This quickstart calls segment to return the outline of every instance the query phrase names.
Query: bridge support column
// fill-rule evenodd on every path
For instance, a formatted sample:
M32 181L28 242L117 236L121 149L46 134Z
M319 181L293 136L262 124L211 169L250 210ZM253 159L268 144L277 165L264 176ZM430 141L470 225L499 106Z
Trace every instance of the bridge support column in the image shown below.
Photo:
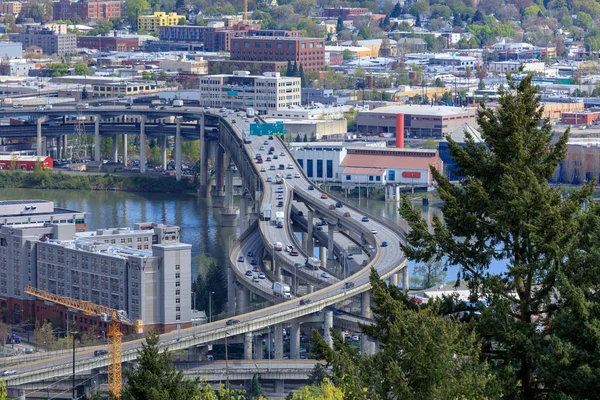
M247 360L252 360L253 348L252 332L248 332L244 334L244 359Z
M330 329L333 328L333 312L334 311L326 309L324 313L324 323L323 327L324 331L324 338L326 343L331 347L333 347L333 341Z
M300 355L299 353L300 345L300 324L297 319L291 320L290 335L290 359L299 359Z
M125 168L128 166L128 136L127 134L123 134L122 136L123 140L123 144L122 142L123 148L123 164Z
M248 213L247 200L246 196L242 195L240 199L240 211L239 220L240 228L240 232L244 232L249 226L249 218Z
M370 318L372 317L371 312L371 294L368 290L367 292L363 292L361 295L361 316L365 318Z
M308 294L313 293L314 289L314 286L311 284L307 284L306 286L307 292Z
M242 285L238 286L237 296L236 301L237 299L237 313L240 314L244 313L248 309L248 305L250 296L250 294L249 290Z
M319 247L319 256L321 263L323 267L327 265L327 250L324 246L320 246L322 247Z
M228 302L228 313L232 316L235 311L236 307L236 301L235 290L236 286L235 282L234 273L230 266L227 270L227 280Z
M225 195L225 202L224 207L221 211L221 226L234 227L237 225L237 221L239 213L239 209L233 207L233 176L234 170L228 168L226 172Z
M139 162L140 173L146 173L146 156L145 152L146 148L146 138L145 129L146 117L141 115L140 128L140 154L139 158L140 164Z
M61 135L59 138L61 150L61 153L59 154L59 158L63 159L67 159L68 157L67 152L68 154L68 144L67 135Z
M402 273L403 289L405 294L408 293L409 287L409 276L408 265L407 265L402 269Z
M25 400L26 398L25 394L25 390L20 388L9 388L11 387L7 388L7 395L11 398L16 398L19 400Z
M163 135L162 140L161 149L161 153L162 169L165 170L167 169L167 165L168 161L167 156L167 147L168 137Z
M391 275L389 279L389 285L392 286L397 287L398 285L398 275L399 274L395 273Z
M213 198L213 207L218 208L227 207L225 204L225 199L226 195L225 188L225 177L227 173L225 166L227 165L225 157L224 150L221 146L217 144L216 148L215 163L215 190L210 194Z
M264 353L262 339L262 335L255 335L254 338L254 359L257 360L262 360L264 357Z
M94 161L99 162L101 161L101 147L100 124L100 116L95 114L94 119Z
M327 257L328 263L331 263L330 267L334 266L333 265L334 247L335 244L334 239L334 235L335 227L332 223L328 224L328 246Z
M306 251L308 247L307 240L307 233L305 232L301 232L301 242L302 248Z
M308 210L307 221L307 240L306 245L307 245L305 249L309 257L314 255L313 240L314 217L314 213L312 210Z
M36 138L36 153L37 157L43 157L45 154L42 144L42 125L44 121L44 118L38 118L36 122L37 123Z
M118 163L118 139L117 135L113 135L112 138L112 162L114 163Z
M283 323L279 323L274 326L274 342L275 346L274 353L274 359L280 360L283 359Z
M199 121L200 129L200 163L201 165L200 178L199 197L210 197L210 189L208 183L208 143L206 140L205 131L205 127L204 114L202 114Z
M277 393L284 393L284 381L280 379L276 379L275 381L274 379L274 392Z
M181 166L182 162L181 136L181 118L176 118L176 125L175 148L175 158L176 180L180 181L182 177L182 170Z

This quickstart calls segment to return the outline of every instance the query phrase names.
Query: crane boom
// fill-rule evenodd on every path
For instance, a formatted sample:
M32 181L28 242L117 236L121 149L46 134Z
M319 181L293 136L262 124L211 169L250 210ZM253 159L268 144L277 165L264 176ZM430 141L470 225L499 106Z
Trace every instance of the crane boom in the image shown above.
M100 305L87 301L59 295L28 285L24 288L24 292L41 299L83 312L87 315L100 317L104 322L108 322L108 391L119 397L121 396L122 388L122 333L120 329L120 324L133 325L136 329L136 333L140 333L141 321L137 321L134 323L127 318L124 313L109 307Z

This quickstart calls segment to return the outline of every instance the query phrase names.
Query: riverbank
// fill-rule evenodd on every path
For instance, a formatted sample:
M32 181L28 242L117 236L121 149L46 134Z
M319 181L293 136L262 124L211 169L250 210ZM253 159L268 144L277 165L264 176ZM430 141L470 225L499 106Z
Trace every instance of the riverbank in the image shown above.
M185 179L178 182L174 177L160 177L130 176L110 174L68 174L58 171L45 170L32 172L18 171L0 171L0 188L59 189L92 190L136 192L181 193L196 192L191 180Z

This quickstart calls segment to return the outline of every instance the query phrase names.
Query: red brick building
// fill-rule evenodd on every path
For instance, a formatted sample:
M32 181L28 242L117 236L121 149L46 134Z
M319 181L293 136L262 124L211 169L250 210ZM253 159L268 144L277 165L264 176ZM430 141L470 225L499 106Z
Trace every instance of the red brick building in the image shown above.
M133 51L139 49L139 38L127 38L108 36L101 36L97 37L89 36L77 36L77 47L80 48L96 49L102 51Z
M335 8L325 8L323 11L323 17L328 18L336 19L341 16L345 21L350 16L357 16L367 14L370 10L367 8L352 8L339 7Z
M325 64L325 43L324 39L314 38L290 37L254 37L232 38L230 45L230 57L231 61L260 61L287 62L288 60L303 66L304 71L318 71L323 69Z
M592 124L600 119L600 112L564 112L561 116L561 123L565 124L576 125L588 125Z
M106 19L121 17L123 2L122 0L84 0L75 2L71 0L60 0L57 2L53 3L53 14L54 20L68 20L72 19L74 15L78 15L83 20L94 20L99 18Z

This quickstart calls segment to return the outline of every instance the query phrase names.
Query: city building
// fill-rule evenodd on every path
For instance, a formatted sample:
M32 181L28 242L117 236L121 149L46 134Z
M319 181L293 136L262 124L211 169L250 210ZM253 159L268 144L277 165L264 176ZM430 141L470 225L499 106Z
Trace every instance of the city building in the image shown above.
M12 168L22 170L28 170L30 171L34 169L37 162L39 162L42 169L53 169L53 162L52 158L46 156L42 157L32 156L26 156L0 155L0 170L7 170Z
M0 58L4 59L9 58L13 59L15 58L19 59L22 58L23 52L23 45L19 43L3 42L0 45Z
M282 77L278 72L267 72L262 75L252 75L247 71L236 71L232 74L209 75L200 77L200 101L202 105L208 105L214 107L243 108L253 107L259 114L265 115L271 110L277 110L294 106L299 106L301 101L301 83L299 77Z
M236 31L221 24L212 23L207 26L162 26L158 28L159 38L161 41L176 42L193 42L203 44L202 48L204 51L215 52L221 51L228 52L231 38L243 35L244 31Z
M37 23L23 23L21 31L24 32L33 32L50 31L56 34L68 34L68 28L67 24L55 23L45 23L41 24Z
M123 0L81 0L77 1L69 0L60 0L53 2L53 12L54 20L72 20L75 15L77 15L84 21L89 20L102 19L119 18L122 14Z
M401 105L397 106L380 107L373 110L359 112L356 120L358 132L365 134L381 134L392 137L396 135L399 119L403 120L403 131L406 136L425 138L442 138L455 131L462 129L465 124L476 126L477 109L473 107L460 107L417 105Z
M0 201L0 221L5 221L0 228L0 307L7 310L5 319L13 324L32 317L41 322L52 319L66 322L67 311L64 307L51 305L25 294L24 287L30 285L64 296L81 299L125 311L131 320L141 319L146 327L162 332L190 326L191 316L191 245L180 243L180 227L153 223L138 223L132 228L101 229L91 232L76 232L77 222L85 221L85 213L54 208L52 202L40 200ZM80 314L75 326L79 331L106 332L106 324L97 318ZM26 222L18 222L24 218L29 218Z
M135 37L104 36L103 36L77 36L77 47L81 48L94 49L106 52L115 51L121 52L122 51L134 51L139 49L139 38Z
M600 112L584 111L586 112L563 112L561 116L561 123L571 125L589 125L597 123L600 119Z
M77 48L77 36L73 34L57 34L52 31L47 29L44 29L38 32L30 31L23 33L13 33L9 34L9 37L12 42L18 42L22 43L23 47L27 48L34 45L42 48L44 54L49 55L62 55L75 53Z
M0 14L7 14L16 16L21 13L22 7L22 3L19 1L6 1L4 2L0 2Z
M531 72L544 73L546 67L544 62L523 62L518 60L516 61L494 61L488 63L488 72L504 73L512 71L513 72L518 71L521 66L523 66L525 72Z
M82 232L87 230L86 219L86 213L62 208L55 206L53 202L44 200L0 200L0 227L9 225L15 227L28 225L59 224L75 224L75 232Z
M204 75L208 74L208 61L201 58L194 60L190 60L181 58L176 60L167 59L160 61L159 65L161 69L169 72L174 71L184 73Z
M94 83L92 93L92 97L106 97L129 96L154 93L158 92L158 88L156 84L151 82L107 82L105 83Z
M336 19L340 17L344 20L349 19L350 16L361 16L369 13L369 8L358 8L336 7L333 8L327 8L323 9L323 17Z
M325 39L297 37L282 37L252 36L252 37L231 38L230 61L278 62L291 62L303 67L304 71L319 71L323 69L325 65Z
M305 143L291 142L290 147L292 153L309 178L317 182L338 183L345 189L352 189L359 186L382 187L386 188L386 200L399 200L399 189L420 188L430 188L433 184L430 165L442 172L443 163L436 150L428 150L393 148L387 148L385 142L362 143L358 142L309 142Z
M146 15L138 17L138 29L148 32L154 32L158 31L159 27L164 26L168 26L177 25L181 19L186 19L186 15L178 15L177 13L173 12L168 13L164 12L154 12L154 15Z

